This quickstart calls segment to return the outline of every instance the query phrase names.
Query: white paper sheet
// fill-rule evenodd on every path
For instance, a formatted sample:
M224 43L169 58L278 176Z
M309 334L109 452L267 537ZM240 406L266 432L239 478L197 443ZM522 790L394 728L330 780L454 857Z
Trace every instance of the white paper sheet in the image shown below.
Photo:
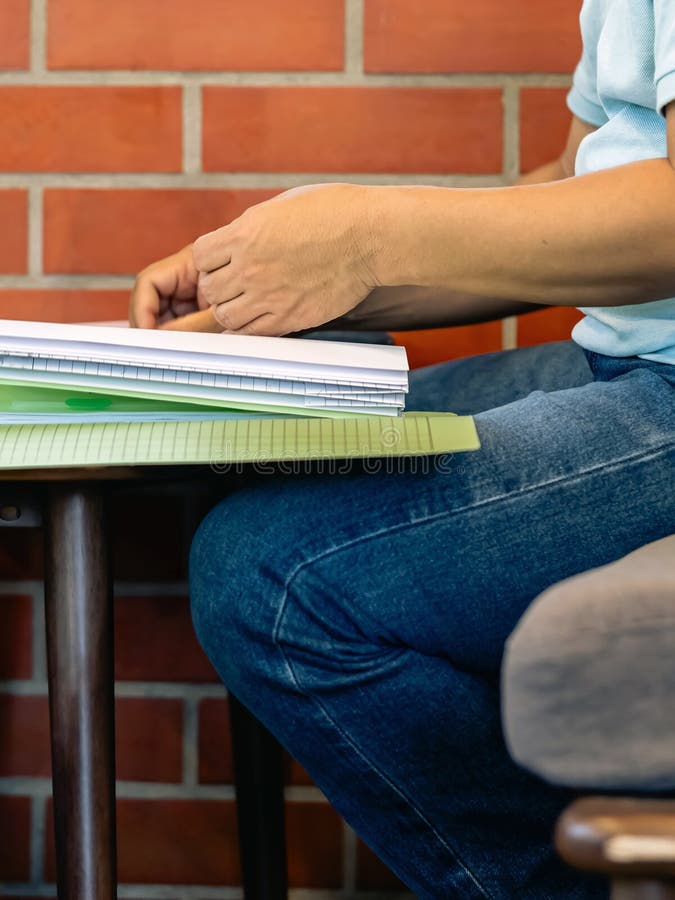
M406 349L394 346L234 335L203 334L119 328L108 326L58 324L0 320L0 383L30 384L162 396L171 400L196 398L230 403L237 408L283 408L292 411L327 415L331 413L399 415L403 410L408 384Z
M215 370L233 373L303 377L320 376L321 380L347 380L367 383L377 380L398 385L409 369L405 349L399 346L221 334L194 333L81 325L61 324L0 320L0 352L10 353L14 351L39 354L55 354L62 358L78 358L134 361L140 365L180 366L192 369L207 366Z

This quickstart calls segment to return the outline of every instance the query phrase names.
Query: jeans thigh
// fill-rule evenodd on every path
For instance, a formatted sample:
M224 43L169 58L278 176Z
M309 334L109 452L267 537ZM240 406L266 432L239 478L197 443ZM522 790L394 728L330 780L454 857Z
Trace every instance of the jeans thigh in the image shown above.
M594 379L583 349L570 340L463 358L415 370L410 373L410 389L406 404L410 410L450 411L462 414L473 414L495 408L523 398L533 391L539 390L549 392L583 386Z
M460 666L496 672L506 638L531 600L555 581L622 556L642 543L675 531L675 509L672 478L675 435L672 387L651 372L641 370L615 380L552 393L536 392L519 401L479 414L476 419L483 446L479 452L448 457L358 463L331 477L315 474L260 477L256 486L234 494L212 513L201 530L210 548L199 561L250 598L250 614L260 620L269 604L270 623L275 620L283 596L300 580L312 579L312 590L302 592L323 622L333 614L340 625L372 640L414 647L423 652L445 654ZM255 584L261 572L279 586L278 592L261 599Z

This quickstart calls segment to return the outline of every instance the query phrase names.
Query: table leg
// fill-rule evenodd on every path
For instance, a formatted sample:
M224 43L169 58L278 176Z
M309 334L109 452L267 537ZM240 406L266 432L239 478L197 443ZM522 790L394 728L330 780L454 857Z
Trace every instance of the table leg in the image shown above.
M49 488L46 510L46 560L45 583L47 636L58 897L62 900L114 900L116 894L113 631L112 600L103 505L100 485L58 485Z

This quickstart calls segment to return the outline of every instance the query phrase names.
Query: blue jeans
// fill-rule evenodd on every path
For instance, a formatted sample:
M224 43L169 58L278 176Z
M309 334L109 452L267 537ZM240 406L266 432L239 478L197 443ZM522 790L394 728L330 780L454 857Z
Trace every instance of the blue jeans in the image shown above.
M412 372L409 408L475 413L483 448L476 453L405 463L395 472L355 463L346 472L263 475L248 481L209 514L196 536L191 555L191 591L194 620L199 639L228 688L261 719L308 771L336 808L393 871L421 898L472 900L588 900L607 897L606 886L559 863L550 842L554 822L572 794L543 783L517 767L506 753L499 724L499 669L505 640L534 596L558 580L615 559L646 542L675 531L673 464L675 457L674 366L588 356L569 342L476 357Z

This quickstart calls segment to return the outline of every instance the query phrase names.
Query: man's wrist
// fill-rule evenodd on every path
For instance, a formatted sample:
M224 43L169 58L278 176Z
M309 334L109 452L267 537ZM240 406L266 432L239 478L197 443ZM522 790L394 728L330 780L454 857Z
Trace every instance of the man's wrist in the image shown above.
M366 219L368 231L369 264L373 273L374 286L391 286L432 284L427 269L428 242L426 236L435 230L432 206L429 202L434 194L441 189L400 186L373 186L365 188Z
M392 207L391 188L384 188L377 186L361 186L359 200L359 244L364 264L369 276L369 287L374 288L402 283L396 280L392 248L395 232L395 211Z

